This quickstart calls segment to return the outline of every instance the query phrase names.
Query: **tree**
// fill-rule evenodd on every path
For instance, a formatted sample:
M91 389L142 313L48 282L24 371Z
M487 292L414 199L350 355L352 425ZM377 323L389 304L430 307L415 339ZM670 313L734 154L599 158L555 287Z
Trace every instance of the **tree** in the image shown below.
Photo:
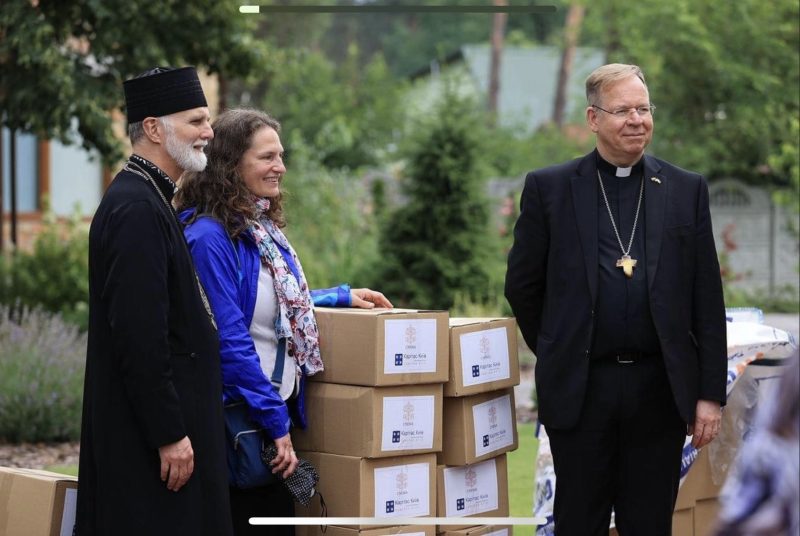
M382 263L379 269L381 290L397 304L415 307L449 309L457 294L465 295L472 301L486 300L490 291L490 279L487 267L489 253L487 204L477 172L479 157L479 131L484 123L473 102L462 99L447 91L437 109L429 120L415 129L415 144L408 161L409 175L406 185L407 204L398 208L391 214L383 227L380 242Z
M120 144L113 135L111 111L122 108L123 102L122 81L156 65L196 65L211 72L232 76L242 76L252 70L259 60L260 46L250 38L254 18L238 14L239 2L210 0L151 2L142 0L66 1L17 1L0 2L0 122L7 127L33 133L43 138L74 142L74 132L79 133L85 148L98 150L106 162L113 162L121 156Z
M557 85L552 121L559 128L563 126L564 120L564 111L566 106L567 96L567 85L572 72L572 68L574 57L585 9L583 5L573 3L569 7L564 30L564 41Z
M501 61L503 49L504 35L508 17L506 13L495 13L493 16L491 39L491 55L489 79L488 104L488 108L491 127L496 125L499 102L500 84ZM498 6L508 6L507 0L493 0L493 5Z
M800 114L800 34L797 27L800 16L800 4L795 0L718 2L714 0L676 0L667 3L656 0L643 0L633 3L616 0L598 0L589 6L584 27L586 41L600 43L606 48L609 61L640 64L645 70L652 100L658 105L653 152L685 167L699 171L711 178L733 176L753 183L787 185L786 177L769 166L769 156L778 152L784 143L797 144L796 134L792 132L791 121Z
M394 140L402 123L403 109L397 105L403 84L392 76L380 54L376 54L366 66L359 68L359 51L355 45L350 45L349 60L338 67L321 53L302 49L275 49L270 62L276 67L269 75L271 87L263 100L263 107L280 120L288 132L298 131L305 143L312 147L321 163L330 168L354 168L378 162L386 146Z
M490 40L493 16L485 13L456 12L450 13L422 13L410 11L405 13L396 13L384 15L390 20L390 29L379 35L383 53L390 68L397 75L406 76L425 68L434 60L440 61L457 51L463 44L484 43ZM507 19L507 30L543 41L550 37L559 24L557 14L521 13ZM449 0L446 4L451 6L476 5L475 0ZM372 26L362 26L362 31L358 34L360 40L376 33ZM385 3L401 4L402 0L389 0Z

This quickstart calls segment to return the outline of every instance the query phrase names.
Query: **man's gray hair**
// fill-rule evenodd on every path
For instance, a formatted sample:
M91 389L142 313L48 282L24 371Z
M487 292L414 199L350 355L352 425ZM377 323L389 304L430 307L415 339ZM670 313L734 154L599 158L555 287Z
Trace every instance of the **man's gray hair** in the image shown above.
M128 125L128 136L132 145L134 145L140 140L144 137L143 121L139 121ZM163 116L158 118L157 119L167 128L168 132L171 128L171 123L167 116Z
M601 66L593 71L586 80L586 94L588 105L600 105L599 100L600 96L608 86L631 76L635 76L641 80L643 84L647 87L644 75L641 69L637 65L613 63Z
M132 145L134 145L144 136L143 121L139 121L128 125L128 136Z

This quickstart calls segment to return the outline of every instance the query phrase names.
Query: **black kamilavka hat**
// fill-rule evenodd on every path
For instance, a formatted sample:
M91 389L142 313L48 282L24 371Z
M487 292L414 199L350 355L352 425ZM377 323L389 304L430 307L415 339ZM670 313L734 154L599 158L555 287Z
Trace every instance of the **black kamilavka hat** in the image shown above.
M123 83L129 124L141 121L147 117L159 117L190 109L207 106L207 102L195 68L191 67L175 68L165 68L159 67L146 72L138 77L128 80Z

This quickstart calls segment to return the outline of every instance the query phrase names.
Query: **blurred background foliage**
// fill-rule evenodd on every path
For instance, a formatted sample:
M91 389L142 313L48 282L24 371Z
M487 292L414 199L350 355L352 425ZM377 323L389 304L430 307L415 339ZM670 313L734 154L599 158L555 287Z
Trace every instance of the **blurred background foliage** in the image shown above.
M12 308L0 304L0 442L24 442L78 440L80 433L81 408L87 335L80 332L77 326L62 319L60 315L25 306Z
M464 45L499 40L500 46L595 47L610 61L641 64L657 111L652 153L704 174L711 181L732 176L766 189L796 217L800 184L800 4L795 0L720 2L716 0L638 0L550 0L555 12L512 14L502 26L492 14L370 13L333 14L281 13L242 16L233 0L153 3L141 0L67 1L56 2L0 2L0 120L3 126L69 142L77 130L85 147L96 149L114 170L124 147L112 131L112 111L122 111L121 81L155 65L197 65L218 76L221 108L247 106L265 109L282 122L289 169L285 180L288 234L298 252L312 286L321 287L343 282L382 289L400 306L450 308L451 314L472 316L510 314L502 292L505 261L517 212L519 185L498 192L491 189L498 183L519 184L527 171L580 156L594 146L582 122L553 120L532 132L497 125L487 95L465 96L444 88L421 112L412 100L416 76L446 62ZM82 329L87 325L86 224L76 219L48 219L32 251L0 254L0 321L49 329L21 314L33 307L56 314ZM726 290L731 304L761 305L768 309L798 311L796 287L777 296ZM331 4L333 0L276 0L262 4L308 5ZM385 0L381 4L403 6L404 0ZM71 432L58 431L41 434L50 438ZM470 0L457 0L447 5L475 3Z
M594 145L581 124L552 121L533 131L496 125L486 95L460 106L458 123L445 96L422 117L412 101L414 77L430 68L432 60L444 63L463 45L499 40L500 46L594 47L603 51L606 60L641 64L646 72L653 100L658 106L652 153L704 174L711 181L732 176L769 189L776 200L798 211L798 122L800 118L799 6L795 0L719 2L712 0L643 0L633 4L619 0L554 0L555 12L512 14L498 30L496 15L469 13L300 13L238 14L238 2L201 0L189 4L171 1L157 7L142 1L69 2L3 3L0 9L0 117L5 126L54 137L66 137L75 119L85 145L96 148L111 163L120 156L120 144L114 141L108 111L122 108L121 80L155 64L197 64L219 76L221 107L248 106L265 109L284 123L283 140L290 158L287 178L289 233L300 253L313 286L345 281L391 288L401 304L448 307L474 299L495 311L505 306L499 289L518 189L493 198L489 181L506 178L518 181L526 171L579 156ZM6 284L0 302L33 304L71 316L81 309L80 246L58 254L65 271L48 275L49 285L40 285L38 267L29 269L25 256L3 260ZM474 244L490 244L458 252L442 247L442 237L429 228L459 212L466 214ZM470 183L470 195L438 202L421 189L450 173L449 184ZM451 158L458 133L470 134L469 170ZM42 258L58 248L44 236L35 254ZM400 247L413 247L422 263L397 253ZM461 266L475 262L482 267L476 274L463 275ZM473 276L489 286L476 293ZM320 4L311 0L296 0L291 6ZM402 6L402 0L386 0L380 4ZM444 279L433 277L432 262ZM398 213L414 214L405 222Z
M381 275L409 270L408 258L392 254L403 227L437 221L437 203L410 194L409 185L430 179L413 159L427 143L433 160L449 152L452 139L428 136L444 110L427 107L423 113L410 102L414 76L431 69L431 61L445 62L464 44L490 42L497 27L492 14L396 12L239 14L237 1L166 2L156 6L141 1L69 2L5 2L0 9L0 117L5 126L67 140L75 123L85 145L96 148L111 163L120 158L120 145L113 136L108 111L122 107L121 81L155 64L196 64L219 76L221 107L248 106L265 109L282 122L284 143L291 158L287 177L289 233L298 246L313 286L343 281L381 285ZM658 110L652 152L703 174L710 180L732 176L771 189L776 200L798 210L798 123L800 119L799 10L796 0L720 2L713 0L643 0L633 4L619 0L556 0L554 12L514 13L500 30L500 45L600 48L608 61L636 62L644 68ZM495 126L485 95L461 111L476 140L474 177L467 180L483 193L491 178L521 178L528 170L577 157L593 147L582 126L551 122L528 134L523 129ZM73 295L85 291L78 268L65 270L45 286L35 281L41 268L30 269L25 258L4 259L4 272L18 272L19 290L3 290L2 302L39 303L47 309L73 315L82 302ZM502 280L503 258L511 238L508 205L518 191L503 199L483 199L470 222L490 259L480 263L493 285ZM428 270L408 275L427 292L396 290L402 305L418 305L421 294L440 296L425 305L447 307L472 295L481 303L489 294L504 302L495 286L478 296L469 277L462 277L456 257L436 260L447 279L462 282L431 290L442 282ZM423 257L441 254L440 244L425 242L427 230L412 247ZM70 266L81 248L59 253ZM414 213L415 222L403 222L398 212ZM316 0L295 0L290 6L321 4ZM385 0L381 5L404 6L403 0ZM446 5L470 4L470 0L457 0Z
M34 243L32 251L19 251L6 255L0 255L0 306L5 306L7 312L20 314L23 310L38 309L51 313L58 313L66 320L85 330L88 324L88 225L82 220L77 212L69 218L58 220L50 212L45 211L44 224Z

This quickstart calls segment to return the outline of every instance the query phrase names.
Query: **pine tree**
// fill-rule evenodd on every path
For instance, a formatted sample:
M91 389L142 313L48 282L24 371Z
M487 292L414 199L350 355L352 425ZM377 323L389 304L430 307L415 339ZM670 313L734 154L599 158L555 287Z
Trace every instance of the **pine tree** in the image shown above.
M380 289L398 305L420 308L450 309L457 293L475 301L484 301L489 294L488 255L488 215L487 202L478 173L479 143L484 121L473 103L457 96L451 91L446 91L439 106L430 119L417 126L409 158L409 177L404 189L409 201L390 214L382 230L380 244L382 263L380 269Z

